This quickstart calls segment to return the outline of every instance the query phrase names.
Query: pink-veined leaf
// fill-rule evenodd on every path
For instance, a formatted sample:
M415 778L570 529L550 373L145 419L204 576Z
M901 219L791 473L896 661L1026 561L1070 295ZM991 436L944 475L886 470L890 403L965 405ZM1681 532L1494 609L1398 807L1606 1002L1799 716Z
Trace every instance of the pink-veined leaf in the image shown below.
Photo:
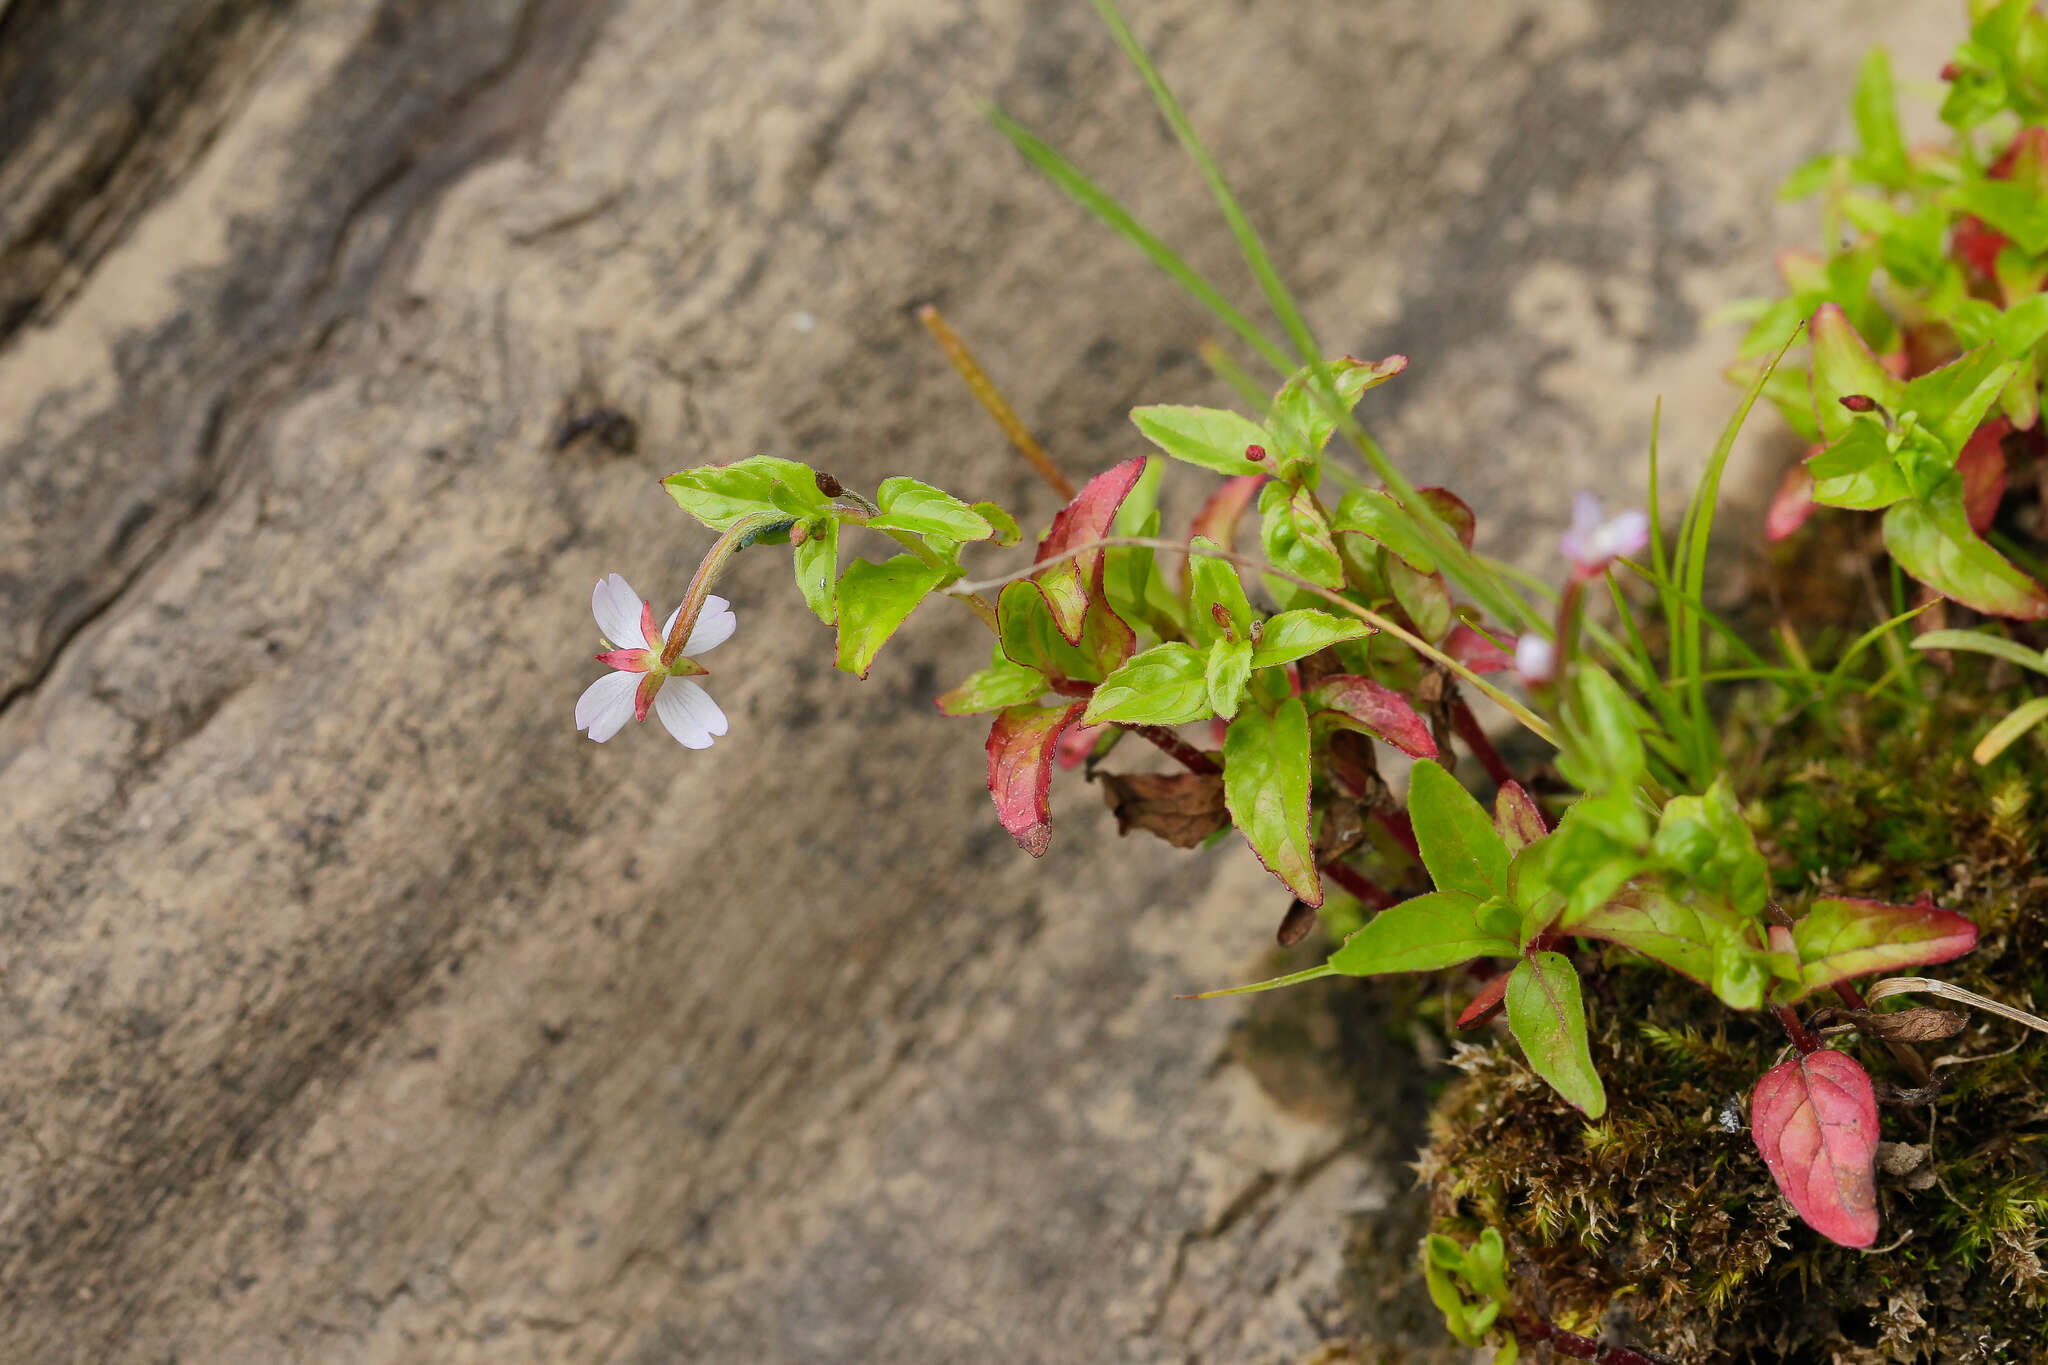
M1863 899L1819 898L1792 930L1793 945L1800 962L1798 985L1787 1003L1834 984L1862 976L1948 961L1973 950L1977 939L1976 925L1959 913L1930 906L1891 904Z
M1398 693L1362 675L1340 674L1321 679L1303 698L1317 722L1367 733L1417 758L1435 758L1438 752L1427 722Z
M1843 1052L1823 1050L1789 1059L1763 1074L1752 1093L1751 1134L1778 1188L1802 1219L1819 1233L1842 1245L1865 1248L1874 1242L1878 1228L1875 1182L1875 1153L1880 1133L1873 1085L1861 1065Z
M1556 952L1534 952L1525 957L1512 971L1505 992L1509 1025L1533 1067L1562 1097L1591 1118L1599 1118L1606 1110L1606 1095L1591 1057L1579 977L1568 959Z
M1039 545L1035 562L1042 562L1079 545L1108 536L1119 507L1145 471L1145 457L1135 457L1096 475L1054 519L1051 528ZM1101 595L1103 551L1098 547L1052 565L1034 578L1059 631L1070 642L1080 642L1088 601Z
M1086 703L1076 702L1063 707L1015 706L997 714L986 743L988 762L988 787L997 809L1000 823L1032 857L1044 856L1050 837L1049 791L1056 747L1061 733L1081 715Z
M1453 627L1440 646L1446 654L1475 673L1482 674L1504 671L1512 666L1512 656L1509 652L1516 642L1515 637L1503 636L1507 648L1496 644L1468 623L1460 621Z

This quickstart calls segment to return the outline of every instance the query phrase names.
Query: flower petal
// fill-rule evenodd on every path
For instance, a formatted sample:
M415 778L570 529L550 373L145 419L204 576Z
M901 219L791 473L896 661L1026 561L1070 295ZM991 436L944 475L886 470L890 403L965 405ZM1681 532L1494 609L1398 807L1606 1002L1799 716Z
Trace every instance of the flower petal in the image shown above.
M690 679L673 679L655 698L654 710L662 723L679 742L691 749L710 748L714 737L727 733L728 723L724 713L701 686Z
M587 730L591 739L602 743L614 735L633 717L635 693L640 676L627 672L612 672L594 682L579 697L576 707L576 723L578 731Z
M703 607L681 652L684 656L693 656L710 651L730 638L736 627L736 616L727 600L714 594L706 597Z
M592 611L601 633L616 648L651 648L656 647L644 638L642 631L643 602L622 576L615 573L597 583L592 600Z

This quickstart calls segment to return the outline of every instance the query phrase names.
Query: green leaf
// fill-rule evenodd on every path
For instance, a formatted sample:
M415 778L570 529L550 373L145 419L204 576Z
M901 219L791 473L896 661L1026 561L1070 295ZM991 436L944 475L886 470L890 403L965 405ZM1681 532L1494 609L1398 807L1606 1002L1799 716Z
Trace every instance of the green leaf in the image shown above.
M1036 586L1028 582L1014 582L1005 586L997 599L998 635L1001 649L1014 663L1035 669L1050 678L1088 681L1102 678L1102 672L1086 649L1065 639L1054 622L1044 596ZM1088 611L1084 608L1081 632L1085 640L1089 620Z
M1523 959L1511 973L1505 994L1510 1028L1528 1056L1531 1066L1567 1101L1594 1119L1606 1111L1606 1098L1590 1054L1579 977L1568 960L1560 953L1544 952Z
M1665 805L1651 849L1664 866L1696 885L1719 892L1744 915L1760 914L1768 894L1769 872L1724 773L1703 796L1680 795Z
M1364 535L1382 546L1390 553L1418 572L1430 573L1436 570L1435 558L1426 539L1407 512L1388 493L1373 489L1358 489L1347 494L1339 503L1330 523L1333 530Z
M1646 772L1646 757L1636 723L1636 709L1622 688L1605 670L1588 662L1574 670L1572 693L1574 703L1566 719L1567 744L1558 759L1560 771L1577 787L1590 792L1632 785Z
M1753 959L1758 955L1742 938L1742 919L1728 907L1703 898L1692 902L1680 900L1659 887L1639 885L1626 890L1584 915L1569 917L1564 927L1573 935L1612 942L1650 958L1710 988L1732 1009L1750 1010L1762 1007L1765 973Z
M1314 457L1323 451L1338 422L1324 399L1316 395L1312 371L1305 367L1296 371L1275 395L1267 415L1266 428L1281 446L1280 457ZM1407 365L1407 357L1396 355L1374 364L1346 356L1327 367L1342 411L1350 412L1365 391L1400 373Z
M1800 966L1796 989L1783 999L1790 1004L1817 990L1857 977L1948 961L1969 952L1977 942L1977 927L1963 915L1931 906L1891 904L1851 898L1817 899L1804 917L1791 931Z
M1913 491L1898 467L1881 421L1867 416L1850 426L1838 440L1807 462L1807 469L1814 479L1814 500L1825 505L1862 510L1879 510L1910 496Z
M805 540L793 547L794 571L799 588L807 604L825 625L835 625L838 618L838 598L837 569L839 522L835 517L826 516L809 523Z
M1950 629L1925 632L1911 641L1911 647L1921 651L1958 650L1981 653L2000 657L2038 673L2048 674L2048 655L2012 640L1980 631Z
M1840 405L1842 396L1867 395L1892 412L1900 411L1905 386L1886 371L1837 303L1827 303L1815 312L1810 327L1812 362L1810 377L1815 417L1824 435L1832 442L1843 436L1858 417Z
M1207 650L1205 675L1209 704L1215 715L1227 720L1236 715L1251 673L1254 647L1247 639L1215 641Z
M1907 178L1907 161L1904 141L1897 118L1891 68L1884 49L1873 49L1864 60L1853 96L1852 108L1862 149L1861 168L1867 176L1890 188L1903 187Z
M1985 345L1909 382L1902 400L1907 410L1917 413L1922 424L1932 429L1945 447L1952 466L1955 454L1983 420L2017 366L2001 356L1995 346Z
M1310 490L1274 481L1265 484L1260 493L1261 541L1268 560L1278 567L1329 588L1342 588L1345 578L1328 525Z
M980 516L992 529L992 538L999 547L1007 548L1017 545L1022 537L1022 532L1015 518L995 503L988 501L979 501L971 505L971 511Z
M1519 950L1513 941L1488 932L1479 921L1480 899L1461 891L1440 889L1381 911L1352 935L1330 956L1329 965L1341 974L1360 976L1443 969L1481 957L1515 957Z
M1232 819L1262 863L1302 901L1312 907L1321 905L1323 894L1310 837L1309 804L1311 780L1309 734L1305 710L1298 698L1288 698L1270 715L1255 706L1241 711L1226 730L1224 746L1225 800Z
M1540 841L1548 832L1541 810L1531 795L1518 782L1510 781L1501 786L1497 792L1494 822L1496 832L1512 857L1530 845Z
M712 529L724 531L745 516L766 513L792 515L791 509L813 513L824 510L830 502L818 489L814 472L801 463L761 454L725 466L702 466L668 476L662 483L679 506Z
M1206 657L1184 642L1169 642L1141 652L1106 677L1096 688L1083 719L1084 723L1116 722L1130 724L1179 724L1205 718L1210 714Z
M937 699L937 708L948 716L961 716L1002 710L1036 701L1049 687L1047 680L1038 670L1015 663L1005 656L998 647L993 653L990 667L976 673Z
M1258 634L1258 642L1252 661L1253 667L1262 668L1283 665L1343 641L1362 638L1371 633L1370 628L1357 619L1339 617L1317 609L1297 609L1277 614L1264 622Z
M1449 587L1440 573L1420 573L1389 553L1384 564L1385 578L1397 601L1419 634L1433 642L1442 640L1455 623Z
M839 583L839 625L837 667L864 678L881 648L914 609L940 583L944 572L910 555L898 555L878 565L857 557L847 568Z
M2048 253L2048 207L2035 187L2013 181L1972 180L1949 188L1941 196L1941 201L1950 208L1973 214L2017 244L2029 257Z
M1424 864L1439 890L1456 890L1479 900L1507 893L1508 850L1487 814L1475 798L1444 767L1432 762L1418 762L1411 771L1408 808Z
M868 519L867 525L876 530L894 529L921 535L935 535L962 542L976 541L993 537L996 529L989 521L963 501L939 489L907 477L893 477L882 481L876 500L881 513Z
M1924 500L1900 502L1885 513L1882 532L1887 550L1904 571L1967 607L1989 614L2029 620L2048 618L2048 593L2018 570L1971 529L1959 485L1951 483Z
M1191 604L1191 634L1195 639L1205 641L1219 637L1222 632L1215 618L1214 607L1221 606L1237 638L1249 638L1253 614L1236 567L1228 561L1198 552L1204 548L1222 548L1203 537L1194 537L1188 562Z
M2019 706L1991 727L1973 750L1973 759L1980 765L1988 764L2029 730L2048 718L2048 695L2034 698Z
M1268 472L1261 465L1244 457L1248 446L1263 446L1272 439L1263 427L1232 411L1177 405L1157 405L1133 409L1130 417L1143 435L1171 457L1221 473L1239 475Z

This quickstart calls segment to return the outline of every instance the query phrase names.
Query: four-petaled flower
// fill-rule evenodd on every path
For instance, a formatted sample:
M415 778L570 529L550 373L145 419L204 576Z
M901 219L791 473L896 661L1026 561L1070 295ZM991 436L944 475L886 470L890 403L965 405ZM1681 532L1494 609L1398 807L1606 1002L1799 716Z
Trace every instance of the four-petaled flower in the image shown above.
M728 720L720 708L691 676L708 672L690 657L713 649L733 635L737 620L726 599L708 595L678 658L666 665L661 660L662 646L681 612L680 605L657 632L652 606L637 595L623 577L615 573L596 584L591 607L602 637L611 648L595 657L614 670L585 689L576 705L576 725L598 743L610 739L630 720L644 721L651 708L678 742L691 749L709 748L715 737L727 734Z
M1614 559L1637 553L1649 543L1649 524L1647 514L1639 509L1626 510L1606 519L1600 499L1591 493L1582 492L1575 497L1571 527L1560 539L1560 551L1574 563L1576 572L1589 577L1601 573Z

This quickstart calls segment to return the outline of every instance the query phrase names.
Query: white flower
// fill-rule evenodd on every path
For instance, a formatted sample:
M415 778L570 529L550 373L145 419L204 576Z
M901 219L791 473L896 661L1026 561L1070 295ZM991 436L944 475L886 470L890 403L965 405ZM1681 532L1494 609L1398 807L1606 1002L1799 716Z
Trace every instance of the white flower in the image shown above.
M1597 574L1614 559L1636 553L1649 543L1649 525L1647 514L1639 509L1626 510L1606 519L1599 497L1583 491L1575 499L1571 528L1560 538L1560 550L1584 574Z
M1514 665L1517 673L1525 684L1535 686L1549 682L1554 664L1554 647L1550 641L1530 632L1520 637L1514 650Z
M596 584L591 609L608 649L595 658L615 670L593 683L577 700L576 726L600 743L614 736L629 719L643 721L651 708L678 742L691 749L709 748L715 737L727 734L728 722L722 710L692 676L708 672L690 656L707 652L727 640L736 628L736 617L726 599L708 595L679 657L665 666L661 660L662 645L681 611L680 605L657 632L651 604L641 599L622 576L614 573Z

